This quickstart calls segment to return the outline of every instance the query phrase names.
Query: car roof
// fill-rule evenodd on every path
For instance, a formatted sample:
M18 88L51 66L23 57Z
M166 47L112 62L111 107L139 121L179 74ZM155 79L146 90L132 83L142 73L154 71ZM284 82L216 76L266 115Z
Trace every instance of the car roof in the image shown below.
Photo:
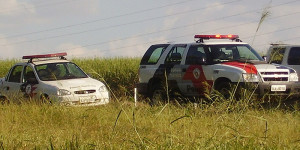
M190 45L232 45L230 44L239 45L244 45L249 43L241 42L229 41L225 40L227 41L216 41L210 40L212 41L205 41L202 43L203 42L199 43L195 42L187 43L172 43L169 45L187 45L185 44ZM164 45L162 44L154 44L157 45Z
M249 43L240 42L236 42L226 41L217 41L219 42L211 41L207 41L203 43L196 43L196 44L211 45L229 45L231 44L244 45Z
M70 61L62 59L40 59L38 60L34 60L31 62L22 62L15 64L18 65L22 65L30 63L34 65L48 64L53 63L59 63L70 62Z
M288 44L271 44L271 47L300 47L300 45Z
M36 65L46 64L53 63L57 63L70 62L70 61L62 59L48 59L44 60L34 61L32 63Z

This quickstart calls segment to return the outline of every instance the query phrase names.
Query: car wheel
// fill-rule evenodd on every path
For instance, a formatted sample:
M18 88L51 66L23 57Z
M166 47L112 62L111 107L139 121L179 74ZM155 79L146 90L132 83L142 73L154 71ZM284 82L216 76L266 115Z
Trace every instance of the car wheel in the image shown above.
M47 94L43 94L43 96L42 94L40 98L41 102L41 103L46 104L52 104L52 102Z
M5 104L9 104L9 100L4 96L1 96L0 99L0 104L3 104L1 105Z
M156 87L155 85L152 91L151 98L151 105L156 105L161 104L167 101L167 95L165 90L160 86L156 85Z
M225 81L227 82L223 82L218 85L216 89L222 96L223 94L223 97L227 100L231 97L232 93L233 85L231 82Z

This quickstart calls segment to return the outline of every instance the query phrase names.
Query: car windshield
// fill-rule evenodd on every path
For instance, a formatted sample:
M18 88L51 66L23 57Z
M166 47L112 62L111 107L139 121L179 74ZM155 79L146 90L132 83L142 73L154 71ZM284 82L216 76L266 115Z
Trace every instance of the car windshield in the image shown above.
M227 45L208 45L208 51L210 52L212 61L214 62L231 61L264 61L262 57L252 48L248 45L229 45L225 44Z
M68 79L82 78L86 78L88 77L78 66L73 63L69 62L65 63L51 63L47 64L37 65L35 67L36 70L40 80L45 81L63 80Z

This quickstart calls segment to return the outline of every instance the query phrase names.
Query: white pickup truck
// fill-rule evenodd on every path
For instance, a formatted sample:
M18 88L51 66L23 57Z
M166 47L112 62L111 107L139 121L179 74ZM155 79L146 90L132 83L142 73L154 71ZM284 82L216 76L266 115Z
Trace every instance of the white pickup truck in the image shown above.
M295 69L298 74L299 77L300 73L300 45L295 45L277 44L272 44L269 49L267 53L266 59L268 63L280 64Z
M203 96L213 88L221 92L229 88L233 84L243 85L248 84L258 85L257 92L261 95L267 94L278 95L287 95L294 94L294 92L299 93L299 88L295 88L294 85L299 80L295 70L285 66L276 64L267 64L250 45L241 41L237 35L195 35L196 43L161 44L152 45L146 52L141 61L139 71L138 92L149 97L155 102L156 97L164 97L165 92L163 86L167 78L168 88L168 92L172 95L179 92L183 95L192 97L197 96ZM220 42L211 41L210 39L220 40ZM224 41L221 39L228 39L232 41Z

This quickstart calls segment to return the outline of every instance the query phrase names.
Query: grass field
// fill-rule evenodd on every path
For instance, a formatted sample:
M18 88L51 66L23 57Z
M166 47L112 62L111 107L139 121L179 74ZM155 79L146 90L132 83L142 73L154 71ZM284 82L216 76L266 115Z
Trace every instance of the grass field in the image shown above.
M10 104L0 105L0 149L300 149L300 106L298 100L282 102L278 99L273 102L267 103L261 103L256 100L243 99L239 101L222 100L210 101L205 101L198 104L188 103L183 104L171 103L152 107L144 101L140 101L135 108L132 98L133 93L132 91L138 79L137 72L138 68L139 58L120 58L104 59L96 58L94 59L74 59L73 61L95 78L106 82L110 87L116 97L110 104L104 106L94 107L68 107L53 105L40 104L33 101L21 100L22 104ZM17 60L6 60L0 62L0 76L4 76L10 67Z

